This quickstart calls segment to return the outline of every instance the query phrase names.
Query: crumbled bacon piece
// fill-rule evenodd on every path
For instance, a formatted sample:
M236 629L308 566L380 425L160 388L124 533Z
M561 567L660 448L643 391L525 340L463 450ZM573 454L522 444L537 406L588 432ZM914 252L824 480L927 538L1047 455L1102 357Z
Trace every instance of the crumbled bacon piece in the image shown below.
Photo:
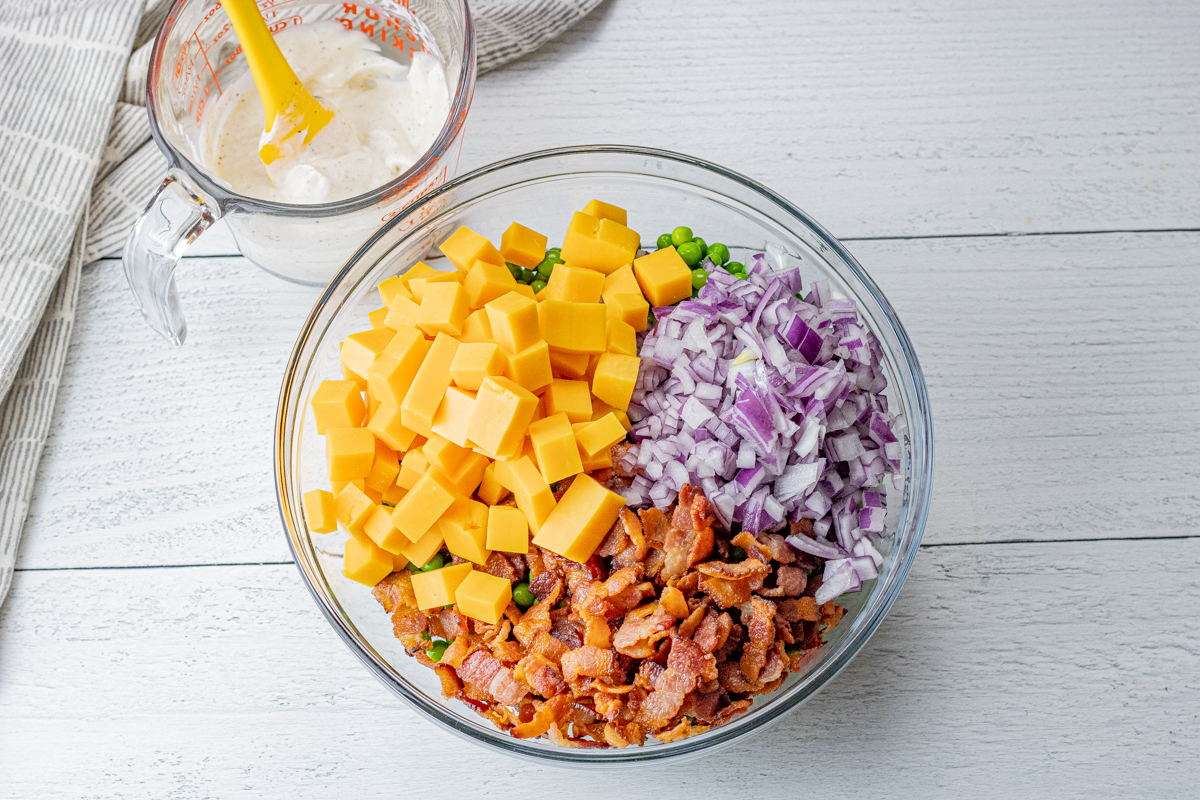
M840 622L846 610L832 601L818 607L813 596L821 584L820 561L790 548L780 533L716 532L712 506L698 489L684 485L673 509L624 510L587 562L580 564L534 546L525 557L494 552L478 569L513 582L527 578L537 603L523 612L511 602L496 625L465 617L454 607L418 611L408 571L390 574L373 589L374 596L391 616L396 636L418 663L436 670L445 696L457 698L515 738L545 737L561 747L624 747L643 744L648 736L673 742L727 722L751 707L751 697L780 687L788 673L813 659L823 641L823 632ZM452 640L437 663L428 658L429 636ZM612 485L630 478L616 465L598 476ZM792 522L792 533L813 536L811 521ZM748 555L737 564L728 561L733 544ZM572 479L559 482L556 495L562 496ZM614 466L625 453L614 448Z

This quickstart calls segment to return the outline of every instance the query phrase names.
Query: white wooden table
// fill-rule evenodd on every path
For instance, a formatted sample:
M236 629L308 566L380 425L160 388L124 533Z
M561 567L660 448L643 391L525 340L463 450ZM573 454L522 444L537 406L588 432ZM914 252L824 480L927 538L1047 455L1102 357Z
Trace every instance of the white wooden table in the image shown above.
M87 267L75 337L9 599L0 612L0 797L15 797L634 797L1200 797L1200 47L1200 6L1194 0L988 3L754 2L613 0L545 50L479 80L462 169L521 152L572 143L627 142L678 150L714 160L768 183L840 235L893 300L915 343L931 389L937 436L937 485L924 546L897 606L861 655L818 697L760 736L700 763L596 776L531 766L467 746L417 716L366 673L318 614L289 558L272 491L270 441L276 393L287 352L318 291L282 283L245 263L218 228L199 241L178 274L191 329L187 346L172 351L139 320L116 260Z

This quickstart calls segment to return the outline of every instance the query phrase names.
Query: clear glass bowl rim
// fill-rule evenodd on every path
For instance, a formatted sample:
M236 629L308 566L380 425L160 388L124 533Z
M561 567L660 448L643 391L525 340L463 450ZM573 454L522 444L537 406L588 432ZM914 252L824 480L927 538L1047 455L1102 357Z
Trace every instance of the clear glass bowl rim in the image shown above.
M319 608L343 641L381 682L421 712L460 737L529 761L568 767L600 768L694 758L706 750L724 747L764 729L817 693L849 663L875 632L897 598L919 549L930 506L934 465L933 423L927 387L913 345L887 298L848 250L818 223L781 196L756 181L708 161L665 150L622 145L585 145L537 151L494 162L447 182L384 224L348 261L328 285L303 325L287 364L277 408L274 463L277 503L294 561ZM880 591L882 599L858 629L837 643L837 652L822 661L778 699L699 736L667 744L621 749L536 748L498 731L471 727L394 678L391 669L350 626L321 587L324 583L319 567L311 559L301 511L289 502L291 439L295 426L295 409L290 401L296 381L307 364L300 359L322 311L335 296L336 290L383 237L444 195L463 189L480 177L543 160L609 154L666 160L707 171L747 187L790 215L833 252L865 287L901 347L895 354L913 383L913 406L905 410L911 449L908 485L910 501L905 549L896 556L892 582L877 585L868 602ZM394 250L443 212L438 212L430 219L415 225L388 249Z
M447 118L437 137L421 157L406 171L389 182L367 193L325 204L307 205L283 203L242 195L214 181L207 170L198 165L172 144L162 132L159 120L162 114L153 79L161 70L168 38L176 23L184 6L194 0L175 0L155 36L148 69L146 96L152 136L172 167L182 167L210 197L219 198L218 203L225 213L234 210L249 213L264 213L288 217L318 217L335 216L368 208L396 193L404 186L429 171L447 152L464 126L472 100L477 71L475 34L472 17L466 0L448 0L461 12L462 29L462 61L456 81Z

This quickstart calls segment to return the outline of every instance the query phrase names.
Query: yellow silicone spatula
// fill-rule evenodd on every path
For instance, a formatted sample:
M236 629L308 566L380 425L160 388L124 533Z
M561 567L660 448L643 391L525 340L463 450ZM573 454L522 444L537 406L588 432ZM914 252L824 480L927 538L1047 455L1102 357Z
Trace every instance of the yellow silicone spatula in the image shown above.
M268 140L260 146L260 159L268 165L287 152L298 152L333 118L333 112L321 105L304 87L276 44L254 0L223 0L223 4L239 39L264 107L265 117L264 128L269 134Z

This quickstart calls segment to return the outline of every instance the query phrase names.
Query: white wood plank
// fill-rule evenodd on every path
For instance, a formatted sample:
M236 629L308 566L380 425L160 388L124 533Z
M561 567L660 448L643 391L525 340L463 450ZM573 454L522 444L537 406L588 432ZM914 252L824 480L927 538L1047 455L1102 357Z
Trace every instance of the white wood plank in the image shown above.
M819 697L748 742L696 764L607 773L598 779L536 767L464 745L409 710L367 674L322 619L290 566L39 572L19 572L0 618L0 797L292 797L405 795L503 798L574 797L731 797L864 796L951 798L974 796L985 786L987 797L1181 797L1193 794L1200 761L1200 626L1195 613L1200 597L1194 566L1200 556L1200 539L1169 541L950 547L924 550L893 613L864 651Z
M937 443L935 491L926 541L939 543L1106 537L1183 536L1200 533L1200 360L1200 234L1111 235L850 243L851 248L880 283L913 337L930 389Z
M1124 234L1120 235L856 242L851 247L889 295L913 337L930 385L935 417L938 471L926 542L1195 535L1200 528L1200 409L1194 401L1200 382L1200 234ZM294 336L318 291L279 282L239 259L189 259L179 279L193 328L186 348L171 351L137 318L117 262L103 262L85 271L78 324L18 561L24 567L105 566L280 561L289 559L275 504L271 476L271 436L277 389Z
M893 3L767 0L740 7L721 0L609 2L547 47L478 80L461 161L462 172L522 152L576 144L623 143L677 150L711 160L760 180L802 207L837 235L849 237L1014 232L1195 228L1200 200L1200 111L1194 93L1200 58L1194 33L1200 26L1200 4L1183 0L1155 3L1012 0L984 5L943 0ZM193 244L192 255L237 253L227 229L219 224Z
M668 148L707 158L758 179L798 204L840 237L1196 227L1200 197L1200 106L1195 101L1195 76L1200 70L1200 4L1184 0L1172 2L1004 0L985 4L948 0L772 2L733 5L723 0L662 0L607 3L557 41L478 82L462 161L465 169L524 151L574 144L615 142Z

